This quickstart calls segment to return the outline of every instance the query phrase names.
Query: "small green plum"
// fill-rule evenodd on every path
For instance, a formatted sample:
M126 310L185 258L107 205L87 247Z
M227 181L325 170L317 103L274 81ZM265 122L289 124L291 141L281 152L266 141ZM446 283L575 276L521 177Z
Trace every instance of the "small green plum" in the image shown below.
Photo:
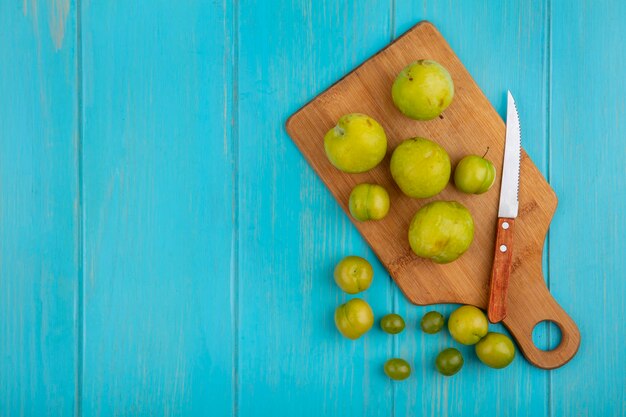
M449 263L461 256L471 245L474 235L474 224L470 212L459 202L434 201L420 208L413 218L410 224L408 234L410 246L414 253L420 257L430 259L437 263Z
M495 182L496 172L495 166L488 160L483 157L475 155L468 155L461 160L457 165L454 172L454 182L456 187L462 192L470 194L482 194L489 190Z
M438 371L442 374L446 376L451 376L459 372L463 365L464 361L462 354L458 350L454 348L448 348L439 353L436 359L435 364Z
M336 266L334 270L334 279L338 286L344 291L349 294L356 294L365 290L371 285L373 278L373 269L370 263L364 258L357 256L347 256L340 261Z
M354 340L359 338L370 330L374 322L374 317L372 309L366 301L358 298L354 298L339 306L335 311L334 317L336 326L340 333L347 338Z
M403 319L400 315L396 314L388 314L382 318L380 323L381 327L386 333L393 334L397 334L403 331L405 327L405 323Z
M407 196L415 198L429 198L441 192L449 182L451 171L451 165L449 155L441 146L425 138L417 137L403 141L394 151L391 158L390 167L392 176L399 187Z
M415 120L429 120L438 117L450 104L454 96L454 83L448 71L440 64L432 60L419 60L410 64L401 71L395 80L392 87L392 99L397 108L405 115Z
M324 138L324 146L328 158L333 165L342 171L349 173L359 173L368 171L380 163L386 154L387 146L387 139L383 127L374 119L366 115L358 113L353 113L342 116L334 127L327 132Z
M376 184L363 183L356 186L352 191L349 198L349 209L352 216L359 221L375 220L379 220L385 217L389 211L390 203L389 196L385 188Z
M513 343L510 338L503 334L495 332L490 332L475 345L475 350L478 357L483 363L492 368L500 369L508 366L513 360L515 356L515 348Z
M451 314L448 320L448 329L452 337L458 342L465 345L473 345L479 342L488 332L488 322L484 313L475 306L466 305L458 308Z
M402 380L406 379L410 376L411 372L411 368L409 364L406 360L398 358L395 358L387 360L384 366L384 371L386 375L390 378L394 380Z
M443 315L436 311L432 311L425 314L422 318L420 324L421 328L425 333L432 334L438 333L443 327L445 322Z

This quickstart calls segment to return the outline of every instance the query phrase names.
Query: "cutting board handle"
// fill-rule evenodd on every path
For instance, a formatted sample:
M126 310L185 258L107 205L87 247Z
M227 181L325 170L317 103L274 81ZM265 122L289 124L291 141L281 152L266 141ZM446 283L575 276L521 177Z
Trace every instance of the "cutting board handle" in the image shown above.
M580 333L576 324L551 295L547 287L543 285L528 286L526 294L518 294L521 298L509 304L508 314L503 323L515 338L521 351L528 361L538 367L545 369L553 369L565 365L577 352L581 341ZM559 328L561 332L561 342L555 349L548 351L541 350L534 344L532 336L533 330L538 323L546 320L554 322ZM532 299L532 303L527 302Z

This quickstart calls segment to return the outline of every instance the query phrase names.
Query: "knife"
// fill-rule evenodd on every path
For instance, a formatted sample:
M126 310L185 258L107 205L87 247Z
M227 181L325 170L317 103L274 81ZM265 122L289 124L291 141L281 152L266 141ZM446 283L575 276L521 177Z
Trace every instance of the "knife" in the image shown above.
M497 229L493 263L490 281L490 291L488 307L488 318L493 323L501 322L506 316L507 310L507 291L512 262L514 221L518 214L518 205L521 153L521 131L519 117L514 98L509 90L507 96L507 113L505 146L498 215Z

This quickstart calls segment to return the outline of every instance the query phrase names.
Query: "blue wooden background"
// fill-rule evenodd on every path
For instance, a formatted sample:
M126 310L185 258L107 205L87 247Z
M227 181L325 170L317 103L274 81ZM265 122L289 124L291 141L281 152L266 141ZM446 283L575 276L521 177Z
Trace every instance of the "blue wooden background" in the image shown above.
M0 416L472 416L626 416L626 315L624 299L626 292L626 78L626 1L542 1L294 0L288 1L54 0L0 0ZM506 89L512 89L521 109L525 147L561 199L547 240L545 266L550 291L578 323L583 337L578 355L565 367L550 372L532 368L521 356L506 370L486 369L465 347L466 364L461 373L449 379L436 374L432 363L438 350L454 344L447 335L425 336L415 326L427 308L409 305L284 132L284 120L296 109L418 21L428 19L439 28L499 112L504 115ZM378 316L395 310L407 317L408 331L395 338L376 330L354 343L338 336L331 313L347 297L331 282L332 265L346 254L359 254L375 262L375 283L365 294ZM414 376L403 383L391 383L382 372L383 361L398 354L414 364ZM558 336L546 326L536 331L537 344L551 345ZM453 306L436 306L439 311L450 312Z

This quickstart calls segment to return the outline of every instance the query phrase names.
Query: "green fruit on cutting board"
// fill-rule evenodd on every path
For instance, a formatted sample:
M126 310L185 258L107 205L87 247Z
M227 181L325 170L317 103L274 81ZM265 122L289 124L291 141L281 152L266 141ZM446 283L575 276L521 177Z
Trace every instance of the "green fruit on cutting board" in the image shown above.
M334 317L336 326L340 333L344 336L353 340L357 339L370 330L374 322L373 311L367 302L358 298L354 298L336 308Z
M359 221L375 220L379 220L385 217L389 211L390 203L389 196L385 188L379 185L363 183L356 186L352 191L349 198L349 209L352 216Z
M411 368L408 362L403 359L398 358L394 358L387 361L384 366L384 371L386 375L390 378L394 380L403 380L409 377L411 373Z
M464 361L462 354L458 350L454 348L448 348L439 353L436 359L435 364L438 371L442 374L446 376L451 376L459 372L463 365Z
M404 141L393 151L390 166L392 176L399 187L406 195L416 198L426 198L434 196L443 190L449 181L451 170L450 159L446 151L436 143L424 138L416 137Z
M425 333L432 334L438 333L442 328L445 322L443 315L435 311L432 311L425 314L421 320L420 325L421 328Z
M349 173L360 173L370 170L380 163L386 154L387 146L387 139L383 128L377 121L366 115L358 113L353 113L342 116L334 127L327 132L324 138L324 146L328 158L333 165L342 171Z
M334 270L334 278L337 285L344 291L349 294L356 294L365 290L371 285L373 278L373 269L371 265L366 259L356 256L347 256L340 261L336 266Z
M392 99L397 108L408 117L418 120L429 120L438 117L450 104L454 96L454 84L448 71L440 64L432 60L419 60L410 64L401 71L395 80L392 87Z
M383 331L390 334L397 334L403 331L405 327L405 321L400 315L396 314L388 314L382 318L380 324Z
M410 223L408 235L411 248L416 255L432 260L437 263L449 263L461 256L470 246L473 240L474 232L474 224L470 212L460 202L434 201L419 209Z
M478 357L485 364L493 368L499 369L508 366L513 360L515 356L515 348L513 343L510 338L503 334L495 332L490 332L475 345L475 350Z
M475 306L466 305L458 308L451 314L448 320L448 328L451 335L457 342L466 345L473 345L479 342L488 332L488 322L484 313Z
M454 182L456 187L462 192L470 194L482 194L489 190L495 182L496 170L493 163L483 157L475 155L468 155L461 160L457 165L454 172Z

